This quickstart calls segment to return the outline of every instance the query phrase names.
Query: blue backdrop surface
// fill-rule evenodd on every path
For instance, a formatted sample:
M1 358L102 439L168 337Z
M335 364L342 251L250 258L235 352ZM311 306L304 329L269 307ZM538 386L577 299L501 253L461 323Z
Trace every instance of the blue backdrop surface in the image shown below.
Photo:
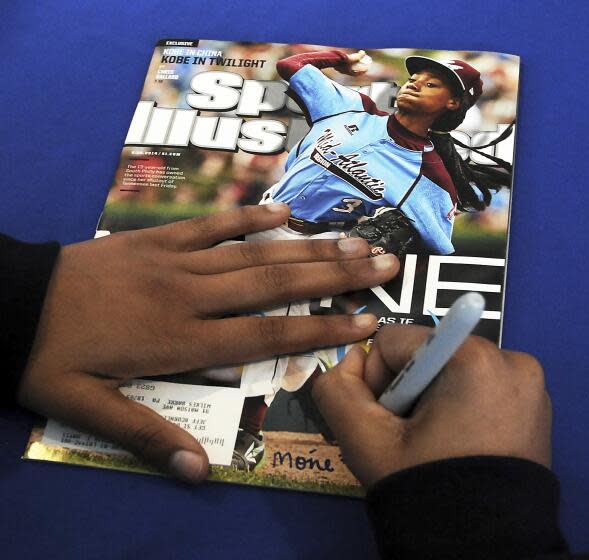
M66 244L91 237L108 189L156 40L166 37L328 44L362 48L408 47L502 51L521 55L522 65L517 154L503 346L532 352L543 362L554 409L554 467L562 483L562 526L574 550L589 549L589 383L586 315L589 305L585 279L588 275L586 209L589 205L588 158L585 153L587 84L585 74L589 19L587 3L508 1L333 2L300 0L295 3L227 0L218 3L178 0L171 2L150 0L139 3L65 1L51 6L22 1L3 8L0 35L2 57L0 99L0 230L26 240L57 239ZM155 477L20 461L32 420L24 411L4 411L0 428L0 503L1 549L23 558L293 558L376 558L377 553L359 500L213 484L192 489Z

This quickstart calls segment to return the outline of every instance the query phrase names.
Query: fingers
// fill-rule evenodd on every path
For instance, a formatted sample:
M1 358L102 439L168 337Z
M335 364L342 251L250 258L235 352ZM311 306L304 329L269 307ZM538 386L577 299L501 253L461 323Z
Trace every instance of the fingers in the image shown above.
M250 268L204 278L198 277L198 291L202 298L199 303L199 311L215 315L267 309L288 302L334 295L379 285L392 279L398 272L400 264L397 258L392 255L382 255L377 257L325 263L285 264Z
M317 348L338 346L358 341L368 337L377 329L377 319L372 315L336 315L332 316L268 317L238 317L206 322L206 330L208 339L206 351L195 358L205 367L222 364L227 365L267 359L278 355L302 352ZM198 329L189 338L193 346L202 334Z
M521 376L528 386L536 390L545 392L545 382L543 368L539 361L533 356L526 353L508 350L502 350L501 353L504 360L511 370L520 372Z
M234 271L250 267L278 264L329 261L333 261L366 257L370 254L370 247L364 239L358 238L347 238L339 240L293 240L234 243L187 254L185 258L188 270L193 273L203 275Z
M247 234L271 229L280 225L288 218L291 209L285 204L279 203L264 205L248 206L208 216L181 221L149 230L151 234L162 240L169 246L180 251L192 251L210 247L222 241Z
M75 373L67 376L49 389L48 385L44 387L41 402L37 402L34 409L49 417L57 419L73 427L117 443L151 465L168 472L172 475L186 482L195 483L204 480L208 473L209 465L206 453L197 441L188 433L150 409L123 396L118 389L118 382L92 377L82 373Z
M366 54L364 50L361 50L355 53L349 54L348 55L348 60L350 63L354 63L360 61L365 55Z

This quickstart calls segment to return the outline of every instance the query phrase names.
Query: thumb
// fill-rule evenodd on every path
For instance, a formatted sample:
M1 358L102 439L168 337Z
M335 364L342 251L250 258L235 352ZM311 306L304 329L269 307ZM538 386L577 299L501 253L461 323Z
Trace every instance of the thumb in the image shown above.
M393 471L393 467L399 463L401 435L404 429L404 420L398 418L376 402L374 395L364 380L366 353L356 345L335 368L323 376L319 377L313 389L313 396L321 413L335 435L345 463L363 485L367 488L385 475Z
M413 356L416 351L432 332L432 328L416 325L388 325L377 333L369 353L365 369L365 378L367 383L376 395L380 395L392 380L405 366Z
M141 404L126 398L119 390L120 381L100 379L81 373L72 374L72 378L58 384L51 392L45 391L42 404L40 412L74 427L117 443L147 463L169 473L173 476L189 483L196 483L205 479L209 469L208 458L205 451L195 438L181 428L166 420L156 412Z
M165 419L159 414L144 405L128 399L116 389L110 389L105 395L114 418L108 426L108 432L103 436L115 441L148 463L188 483L198 483L207 477L209 469L207 453L193 436L175 424ZM106 416L97 422L106 423Z
M339 375L347 375L361 379L363 379L364 372L367 356L367 354L360 344L354 344L339 363L329 371L332 373L336 373Z
M349 430L353 430L356 423L356 415L360 409L371 403L375 403L375 397L363 379L366 354L360 346L355 345L338 365L318 378L313 386L312 395L319 410L339 441Z

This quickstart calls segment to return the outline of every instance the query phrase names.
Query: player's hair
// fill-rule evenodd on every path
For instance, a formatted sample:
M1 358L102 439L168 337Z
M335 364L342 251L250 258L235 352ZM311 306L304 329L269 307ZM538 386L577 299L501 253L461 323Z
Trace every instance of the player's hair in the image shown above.
M458 109L452 111L448 110L434 121L429 134L436 151L440 156L456 188L458 197L457 209L461 211L480 211L489 206L492 198L491 190L496 192L503 187L510 188L512 179L512 165L501 159L483 152L480 150L494 145L508 137L513 129L513 123L495 140L485 145L474 147L465 145L451 136L449 132L459 126L463 121L468 110L472 106L469 96L466 92L461 97L461 102ZM489 164L474 163L469 157L465 160L457 153L456 145L482 155L495 163Z

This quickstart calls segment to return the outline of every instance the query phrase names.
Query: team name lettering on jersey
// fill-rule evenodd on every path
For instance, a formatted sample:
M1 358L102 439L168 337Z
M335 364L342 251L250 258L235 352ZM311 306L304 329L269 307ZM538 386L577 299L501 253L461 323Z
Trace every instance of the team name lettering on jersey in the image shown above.
M358 159L359 153L339 154L333 149L341 144L334 141L334 134L332 130L328 128L324 132L317 140L310 159L315 163L322 166L331 173L350 184L372 200L378 200L382 199L385 188L385 182L381 179L373 177L365 170L367 163ZM331 158L327 156L336 156Z

